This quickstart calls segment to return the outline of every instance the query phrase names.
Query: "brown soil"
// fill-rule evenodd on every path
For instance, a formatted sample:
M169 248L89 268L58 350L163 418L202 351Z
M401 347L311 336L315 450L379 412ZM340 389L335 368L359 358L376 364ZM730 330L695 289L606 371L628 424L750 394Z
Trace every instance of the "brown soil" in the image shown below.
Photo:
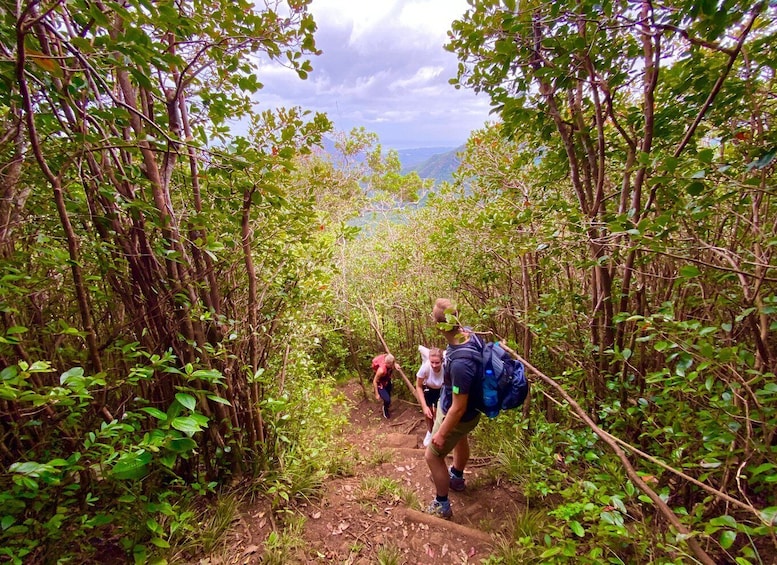
M489 555L499 534L510 532L510 519L522 510L521 495L512 485L498 485L486 475L489 461L477 457L477 446L472 442L473 457L465 473L468 488L462 493L450 491L454 515L450 522L427 515L423 511L435 494L421 443L426 431L421 411L417 405L401 400L393 401L391 419L382 418L381 405L373 400L366 400L359 382L350 382L342 388L350 405L350 425L346 428L344 440L359 454L352 476L328 479L319 497L298 507L306 517L303 535L304 543L288 563L330 563L359 565L378 563L379 552L396 556L395 564L447 564L479 563ZM238 526L230 535L228 557L202 559L201 564L232 563L251 564L262 563L265 543L275 523L266 504L243 510ZM390 478L403 488L377 495L374 478Z

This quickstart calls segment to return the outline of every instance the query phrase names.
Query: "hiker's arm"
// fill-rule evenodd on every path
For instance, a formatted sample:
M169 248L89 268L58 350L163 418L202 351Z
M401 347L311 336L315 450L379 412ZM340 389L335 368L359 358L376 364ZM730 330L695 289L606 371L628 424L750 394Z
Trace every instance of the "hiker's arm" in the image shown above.
M378 391L378 383L380 378L384 372L382 367L379 367L376 371L373 380L373 387L376 400L379 400L380 398Z
M418 376L416 383L416 395L421 405L422 411L427 418L431 419L433 418L431 410L426 403L424 394L423 389L423 376Z
M468 394L458 394L454 393L452 396L452 404L445 416L439 430L432 440L436 446L441 447L444 443L445 439L452 429L459 423L467 408ZM439 436L439 441L434 440Z

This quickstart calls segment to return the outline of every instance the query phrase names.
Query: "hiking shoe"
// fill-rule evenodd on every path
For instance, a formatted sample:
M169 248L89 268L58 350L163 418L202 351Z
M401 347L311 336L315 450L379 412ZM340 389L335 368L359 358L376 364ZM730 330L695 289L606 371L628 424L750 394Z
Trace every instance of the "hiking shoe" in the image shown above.
M435 498L426 510L426 513L441 518L448 520L452 518L453 514L451 507L450 501L440 502Z
M432 436L431 432L427 432L423 441L423 446L426 447L431 443Z
M449 468L449 476L450 480L449 487L452 491L460 492L464 491L466 487L465 480L463 477L459 477L455 476Z
M383 409L383 414L384 418L389 419L390 417L389 406L384 404Z

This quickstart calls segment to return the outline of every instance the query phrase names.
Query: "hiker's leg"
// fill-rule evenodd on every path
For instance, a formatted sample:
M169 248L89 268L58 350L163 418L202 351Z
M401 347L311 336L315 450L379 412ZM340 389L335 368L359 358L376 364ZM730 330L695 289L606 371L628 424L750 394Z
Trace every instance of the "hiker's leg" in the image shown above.
M432 479L435 485L436 495L444 497L448 495L449 489L449 475L445 458L452 448L452 445L443 446L443 449L439 450L435 447L433 443L430 443L425 450L425 459L432 475ZM445 416L438 409L432 432L433 434L438 431Z
M453 466L460 471L464 471L466 465L470 456L470 449L468 441L468 434L460 438L453 451Z
M460 422L453 430L457 435L457 440L453 452L453 465L457 471L463 471L470 457L470 448L468 440L468 435L477 425L481 416L477 413L474 418L467 422Z
M439 400L440 393L440 389L433 389L426 388L424 391L424 397L427 405L431 410L433 415L433 419L426 419L427 428L429 432L432 432L437 410L437 404Z
M436 455L429 444L425 452L425 459L430 470L435 487L435 494L439 496L447 496L449 491L449 474L445 460L445 457Z
M385 406L389 405L391 401L390 393L388 389L386 388L379 388L378 393Z

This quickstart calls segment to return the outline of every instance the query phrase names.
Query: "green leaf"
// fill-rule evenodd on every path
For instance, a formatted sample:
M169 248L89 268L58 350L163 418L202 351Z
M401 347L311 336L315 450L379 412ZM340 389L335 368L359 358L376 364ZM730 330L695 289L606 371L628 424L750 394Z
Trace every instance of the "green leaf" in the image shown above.
M603 512L599 515L602 522L618 527L623 527L624 523L623 515L619 512Z
M202 430L201 426L199 424L194 418L190 417L179 417L172 420L171 425L174 428L182 432L192 435Z
M191 378L195 378L209 382L218 382L224 377L220 371L213 369L205 370L197 370L191 373Z
M197 443L192 439L188 437L182 437L180 438L172 438L169 443L168 446L169 449L177 453L183 453L188 452L193 450L197 448Z
M110 474L115 478L121 480L130 480L143 478L148 472L147 466L150 462L152 458L152 453L144 451L122 455L112 469Z
M561 553L563 549L564 548L559 545L550 548L545 551L540 555L540 559L545 559Z
M6 515L0 519L0 528L2 528L2 530L7 530L10 526L14 524L15 520L14 516Z
M735 320L738 324L740 322L756 310L756 308L752 307L750 307L741 312L735 319Z
M202 414L198 413L193 413L189 416L202 427L207 426L209 421L208 417Z
M161 464L167 468L172 469L178 459L178 454L174 452L170 451L161 456L159 460Z
M170 547L170 544L166 541L160 538L156 537L151 539L151 543L160 548L165 548L165 549Z
M721 533L720 539L720 544L723 549L727 549L731 547L735 541L737 536L736 532L730 530L726 530Z
M712 149L708 148L699 151L698 156L699 160L704 163L709 164L711 163L714 157L714 152Z
M692 196L696 196L700 195L704 191L706 187L704 183L700 181L695 181L686 186L686 190L688 194Z
M14 463L8 468L11 472L34 477L40 476L40 474L49 470L46 465L35 462L24 462L20 463Z
M52 372L53 370L50 363L47 361L36 361L26 370L31 373L44 372Z
M133 547L133 557L135 565L145 565L147 561L147 550L145 546L140 544Z
M735 519L728 515L723 515L714 518L710 520L710 524L714 526L733 528L735 529L737 527L737 523Z
M585 533L585 530L583 526L577 521L574 520L569 522L569 525L573 532L579 537L584 537Z
M175 398L181 405L190 410L195 410L196 406L196 399L191 395L184 393L176 393Z
M694 265L687 265L680 268L680 275L685 278L693 278L699 276L702 272Z
M619 497L615 496L611 496L610 501L612 505L619 509L623 514L627 514L628 513L626 508L623 502Z
M776 464L768 463L764 463L751 470L749 474L751 479L766 471L770 471L777 468Z
M763 169L770 165L777 155L777 147L764 154L758 159L754 162L753 166L758 169Z
M228 400L218 396L214 394L206 394L207 398L217 403L223 404L229 406L231 406L231 404Z
M158 419L163 421L167 420L167 415L160 410L152 407L144 407L140 409L140 410Z
M777 506L771 506L773 507L768 507L761 511L759 514L761 518L766 524L773 525L777 524Z

